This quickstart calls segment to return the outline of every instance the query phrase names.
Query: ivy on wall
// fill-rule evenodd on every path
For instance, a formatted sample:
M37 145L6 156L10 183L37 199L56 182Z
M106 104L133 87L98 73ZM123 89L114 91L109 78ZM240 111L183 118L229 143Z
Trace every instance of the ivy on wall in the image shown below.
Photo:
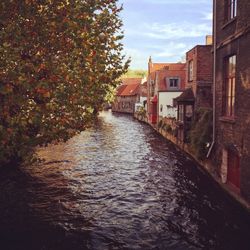
M190 143L191 149L195 155L199 160L203 160L205 159L210 145L212 141L212 133L213 127L212 122L213 118L213 114L211 109L206 109L202 108L198 110L197 109L195 116L195 118L190 131L189 134Z

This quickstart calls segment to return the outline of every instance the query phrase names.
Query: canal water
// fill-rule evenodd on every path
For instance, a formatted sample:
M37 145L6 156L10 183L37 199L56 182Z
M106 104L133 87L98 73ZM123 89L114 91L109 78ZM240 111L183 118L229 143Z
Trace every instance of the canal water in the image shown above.
M44 158L44 162L17 170L5 171L0 172L0 249L50 250L77 249L175 249L179 250L196 249L235 249L239 250L250 249L250 224L249 215L229 197L204 173L199 170L196 164L170 143L163 139L151 128L134 120L131 116L113 114L109 112L103 112L92 128L80 134L64 144L51 146L47 148L38 150L40 157Z

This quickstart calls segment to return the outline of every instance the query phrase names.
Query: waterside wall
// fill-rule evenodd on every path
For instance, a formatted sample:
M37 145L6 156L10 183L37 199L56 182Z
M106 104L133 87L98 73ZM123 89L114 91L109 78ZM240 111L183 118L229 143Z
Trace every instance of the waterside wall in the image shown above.
M249 212L250 212L250 203L245 200L233 187L226 184L222 182L221 177L218 173L214 163L210 160L206 159L207 160L200 160L196 157L191 148L189 144L179 141L176 136L172 134L161 128L157 128L156 126L152 126L147 120L147 117L141 115L135 114L134 115L135 119L139 120L138 121L146 123L150 125L157 132L167 140L173 143L174 144L196 162L197 162L200 167L200 170L205 171L223 190L229 194L231 198L232 198L241 204L241 206Z

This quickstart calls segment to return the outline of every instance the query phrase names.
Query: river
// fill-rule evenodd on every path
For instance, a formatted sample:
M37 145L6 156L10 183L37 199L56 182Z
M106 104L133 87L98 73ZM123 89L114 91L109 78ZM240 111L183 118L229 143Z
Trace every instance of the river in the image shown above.
M38 154L45 162L15 170L0 172L0 249L4 250L13 249L37 250L90 249L175 249L179 250L196 249L235 249L239 250L250 249L250 219L248 214L210 179L195 163L173 145L161 137L148 125L140 123L129 116L103 112L92 128L87 130L63 144L50 146L39 150Z

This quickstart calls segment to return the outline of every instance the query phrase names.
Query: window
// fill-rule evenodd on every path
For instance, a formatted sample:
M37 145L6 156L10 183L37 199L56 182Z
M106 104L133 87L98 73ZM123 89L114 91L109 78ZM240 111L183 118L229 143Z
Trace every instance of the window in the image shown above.
M179 105L178 108L178 120L183 122L184 120L184 106L183 105Z
M193 81L193 60L192 60L188 62L188 81Z
M169 84L171 88L177 88L178 86L179 79L172 79L168 80L171 82Z
M166 79L167 81L167 88L170 89L175 89L173 90L179 89L180 82L180 78L178 77L171 77Z
M227 164L228 162L227 169L227 181L234 186L239 189L240 189L240 158L237 152L234 151L236 150L229 149L228 151L228 155Z
M232 55L234 56L227 57L225 60L225 79L224 98L224 115L228 117L233 117L235 114L235 88L236 68L236 55Z
M237 0L226 0L226 20L228 21L234 18L235 16L236 18L237 12Z
M186 110L185 114L187 119L187 120L191 120L191 119L193 115L193 106L191 105L187 105L185 106Z

